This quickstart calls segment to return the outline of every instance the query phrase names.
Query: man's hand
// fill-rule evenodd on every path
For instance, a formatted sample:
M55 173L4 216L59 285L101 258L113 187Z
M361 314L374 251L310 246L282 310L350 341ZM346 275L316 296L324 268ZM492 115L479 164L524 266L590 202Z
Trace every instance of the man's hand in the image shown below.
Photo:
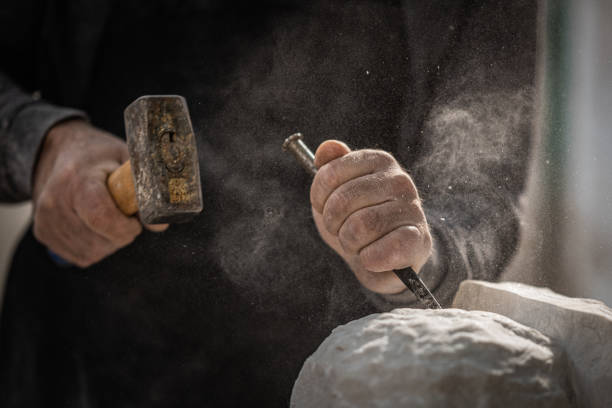
M132 242L143 230L138 218L125 216L116 206L106 187L106 181L109 174L129 158L127 148L124 142L82 120L70 120L54 126L48 133L43 144L35 171L33 183L34 223L34 234L38 240L67 261L81 267L87 267ZM168 225L148 226L150 230L161 231L166 229Z
M352 152L345 144L331 139L320 145L315 154L315 165L319 169L312 183L310 196L315 223L322 238L331 247L347 262L360 282L368 289L383 294L397 293L407 288L391 270L412 266L417 273L426 262L431 253L432 241L415 185L410 177L390 154L379 150L360 150Z

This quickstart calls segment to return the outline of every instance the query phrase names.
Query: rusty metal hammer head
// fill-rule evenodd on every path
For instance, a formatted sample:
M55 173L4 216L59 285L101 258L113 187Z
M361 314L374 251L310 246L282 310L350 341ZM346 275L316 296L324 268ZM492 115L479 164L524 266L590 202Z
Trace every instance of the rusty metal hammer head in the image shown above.
M187 221L202 210L202 198L197 150L194 133L185 99L180 96L172 95L154 96L139 97L125 109L124 114L126 133L138 210L141 221L148 224L171 223Z

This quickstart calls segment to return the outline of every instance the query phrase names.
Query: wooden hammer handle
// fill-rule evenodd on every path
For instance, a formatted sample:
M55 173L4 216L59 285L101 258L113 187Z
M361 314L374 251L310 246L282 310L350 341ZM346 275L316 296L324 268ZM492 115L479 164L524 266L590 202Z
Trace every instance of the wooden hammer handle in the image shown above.
M107 180L107 187L116 204L125 215L130 216L138 212L138 208L130 161L127 161L113 172L110 175Z

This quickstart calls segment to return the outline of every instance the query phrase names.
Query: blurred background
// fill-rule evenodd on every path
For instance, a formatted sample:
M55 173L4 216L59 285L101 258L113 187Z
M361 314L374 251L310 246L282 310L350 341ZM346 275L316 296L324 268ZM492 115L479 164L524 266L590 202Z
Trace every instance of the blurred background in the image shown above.
M596 298L612 306L612 24L612 2L608 0L587 0L579 2L567 0L541 2L539 23L538 78L538 97L537 118L533 125L536 141L529 183L524 202L524 236L518 253L505 275L505 279L522 281L540 286L547 286L558 292L571 296Z
M522 206L524 232L519 251L502 278L547 287L570 296L597 298L612 307L612 0L585 0L580 2L567 0L548 1L540 4L538 66L538 98L537 117L534 124L535 143L529 182ZM29 223L32 205L25 203L17 205L0 205L0 291L4 286L5 276L10 257L18 238Z
M0 293L4 294L4 284L6 279L6 275L13 250L17 244L19 238L26 228L31 216L31 209L32 207L30 202L18 204L0 204ZM0 302L0 310L2 305Z

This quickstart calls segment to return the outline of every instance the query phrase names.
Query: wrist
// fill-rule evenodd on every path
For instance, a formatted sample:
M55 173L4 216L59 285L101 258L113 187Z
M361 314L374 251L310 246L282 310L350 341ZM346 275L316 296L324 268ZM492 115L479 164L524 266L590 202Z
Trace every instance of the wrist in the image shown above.
M71 119L64 120L52 126L48 131L44 139L41 154L42 154L45 148L53 148L64 143L68 140L73 139L78 135L77 129L78 130L85 126L90 126L86 120L81 118L69 118Z
M36 198L55 164L57 157L64 148L65 143L73 143L78 134L77 129L84 125L89 125L86 120L79 118L71 118L59 122L51 127L47 132L41 144L38 154L33 173L33 197Z
M8 137L9 146L20 154L12 154L7 157L5 166L8 170L9 180L7 192L7 198L11 201L20 201L32 198L34 177L35 170L45 137L54 124L58 123L68 118L87 117L84 112L74 109L58 106L42 101L34 101L28 100L20 109L16 109L15 114L11 117L10 128L6 129ZM21 105L17 94L14 106Z

